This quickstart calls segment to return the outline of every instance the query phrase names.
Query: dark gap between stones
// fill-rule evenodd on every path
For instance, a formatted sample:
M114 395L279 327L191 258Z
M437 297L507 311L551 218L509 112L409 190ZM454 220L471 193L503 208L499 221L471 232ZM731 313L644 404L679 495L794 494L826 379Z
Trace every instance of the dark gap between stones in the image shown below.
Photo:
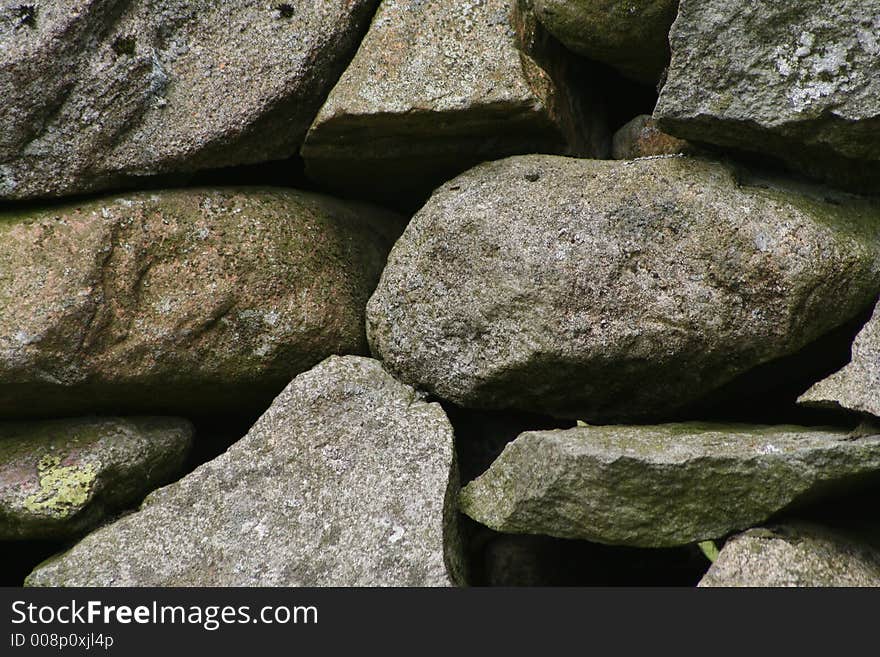
M694 587L708 570L710 563L695 544L675 548L647 549L604 545L578 540L560 539L546 536L502 534L473 524L467 530L473 535L467 553L471 568L472 586L675 586Z

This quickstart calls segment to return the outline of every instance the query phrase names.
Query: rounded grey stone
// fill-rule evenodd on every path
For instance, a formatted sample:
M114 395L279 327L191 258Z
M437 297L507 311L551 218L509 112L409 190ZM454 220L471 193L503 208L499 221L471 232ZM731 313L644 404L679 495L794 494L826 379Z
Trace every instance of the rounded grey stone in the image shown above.
M757 366L795 352L870 307L880 289L880 204L854 196L757 177L724 164L689 157L666 157L611 162L548 156L525 156L484 164L443 185L414 217L391 252L381 280L367 307L367 332L373 352L402 380L465 407L513 408L596 422L665 419Z

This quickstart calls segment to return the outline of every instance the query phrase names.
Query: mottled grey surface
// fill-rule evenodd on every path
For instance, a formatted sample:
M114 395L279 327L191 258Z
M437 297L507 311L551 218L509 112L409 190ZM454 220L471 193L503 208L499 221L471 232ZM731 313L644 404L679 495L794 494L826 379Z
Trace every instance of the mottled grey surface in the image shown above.
M880 189L880 0L811 0L736 2L725 0L682 0L670 37L673 59L654 114L663 130L683 138L772 155L805 172L850 187L873 191Z
M880 417L880 303L871 318L856 337L852 347L850 363L840 370L812 387L800 397L799 402L810 405L825 406L838 406L849 410L867 413Z
M602 426L524 433L509 445L488 471L461 490L461 511L493 529L506 532L540 534L637 547L667 547L711 539L764 522L774 514L812 495L843 489L869 475L880 475L880 435L857 438L842 430L788 426L767 426L686 423L649 426Z
M653 118L647 115L639 115L617 130L612 139L612 159L633 159L660 155L689 154L696 150L688 142L671 136L658 129Z
M16 423L0 422L0 539L68 539L96 525L109 513L137 502L146 494L179 474L192 442L193 427L185 419L132 417L128 418L88 418Z
M76 415L95 410L172 414L262 410L295 375L331 354L365 353L364 308L384 265L386 254L402 226L400 218L383 210L289 189L231 188L147 192L0 213L0 416Z
M0 1L0 182L0 199L57 196L131 183L134 177L242 164L289 157L297 152L308 127L353 50L378 0L293 0L287 3L268 3L257 0L212 1L148 0L54 0L50 2Z
M384 0L357 54L329 96L309 132L302 152L310 176L331 188L397 200L407 194L429 194L437 185L477 163L517 153L544 152L599 156L607 153L609 137L599 102L588 73L580 73L574 60L549 40L530 14L521 12L517 0Z
M678 0L549 0L530 0L538 17L548 30L570 49L588 58L611 65L627 76L644 83L655 84L669 60L668 32L676 15Z
M376 360L334 356L293 380L243 439L181 480L148 496L141 510L91 534L67 552L39 566L27 579L28 585L149 586L437 586L458 582L463 575L455 514L455 496L458 490L452 428L439 404L423 402L414 390L392 379Z
M722 164L682 156L611 162L547 156L525 156L484 164L443 185L413 219L392 250L380 282L367 307L367 331L372 349L400 379L465 407L515 408L598 422L667 417L756 366L792 353L871 306L880 288L880 206L849 195L756 178Z
M752 529L729 540L720 552L719 557L699 583L703 587L880 587L880 549L856 536L806 523L793 523L776 527Z

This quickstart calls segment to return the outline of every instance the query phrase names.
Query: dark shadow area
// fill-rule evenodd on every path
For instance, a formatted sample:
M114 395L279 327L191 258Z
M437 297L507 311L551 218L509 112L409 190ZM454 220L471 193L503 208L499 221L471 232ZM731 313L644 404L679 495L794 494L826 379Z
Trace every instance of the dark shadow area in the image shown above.
M67 195L62 197L36 198L21 200L0 200L0 212L33 211L55 207L72 206L94 200L135 193L201 187L262 186L290 188L305 191L316 191L316 187L305 177L302 159L297 156L286 159L255 164L204 170L188 173L181 172L156 175L131 177L111 189L88 193Z
M846 365L850 360L853 340L870 317L873 309L869 308L857 317L818 339L794 354L768 362L743 374L680 413L678 419L690 419L777 424L825 425L855 427L860 421L860 415L837 409L812 408L797 404L797 398L813 385Z
M440 401L454 429L460 476L463 485L482 474L502 452L506 444L515 439L522 432L533 430L564 429L575 426L575 421L550 417L538 414L513 411L489 411L466 409L444 401Z
M191 419L195 427L195 439L181 478L199 466L219 456L245 435L262 414L261 411L228 415L218 415L207 417L195 417Z
M480 586L696 586L711 564L695 544L676 548L648 549L601 545L585 541L561 539L543 536L502 534L485 528L471 528L472 538L469 551L472 585Z
M186 186L205 187L244 186L268 186L294 188L303 191L316 191L316 186L310 182L305 175L303 160L298 155L284 160L272 161L256 164L204 170L192 174Z
M788 517L811 522L834 529L851 532L875 544L880 550L880 480L880 473L874 473L849 482L845 488L840 486L815 490L810 496L796 500L794 504L772 518L767 524L784 523Z
M0 562L2 566L0 570L0 586L6 586L19 587L23 585L24 580L37 565L51 556L67 548L69 543L58 541L5 541L0 543Z
M651 115L657 102L658 94L656 89L650 86L637 83L625 77L609 66L591 61L588 68L590 75L595 76L596 80L594 87L602 93L602 102L606 109L609 130L612 135L624 125L639 115Z

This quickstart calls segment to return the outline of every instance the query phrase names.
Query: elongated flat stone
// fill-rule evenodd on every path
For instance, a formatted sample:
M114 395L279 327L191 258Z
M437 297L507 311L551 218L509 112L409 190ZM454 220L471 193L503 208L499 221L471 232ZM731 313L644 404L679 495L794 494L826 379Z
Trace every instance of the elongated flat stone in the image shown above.
M148 192L0 213L0 417L71 416L89 412L195 414L263 409L291 378L332 354L365 353L364 309L401 225L399 217L379 209L294 190L265 188L222 188Z
M715 538L759 524L780 511L817 494L841 489L868 476L880 476L880 435L856 438L841 430L787 426L723 425L683 423L651 426L602 426L524 433L509 445L488 471L462 489L460 500L463 513L500 532L540 534L641 547L666 547Z

